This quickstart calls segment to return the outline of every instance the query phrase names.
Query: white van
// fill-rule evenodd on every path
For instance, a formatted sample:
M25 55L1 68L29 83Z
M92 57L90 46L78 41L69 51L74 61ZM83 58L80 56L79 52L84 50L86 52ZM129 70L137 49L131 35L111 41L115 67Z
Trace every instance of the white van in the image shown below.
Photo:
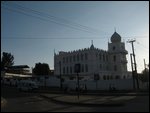
M17 88L21 91L30 91L38 89L38 86L36 82L29 80L21 80L18 84Z

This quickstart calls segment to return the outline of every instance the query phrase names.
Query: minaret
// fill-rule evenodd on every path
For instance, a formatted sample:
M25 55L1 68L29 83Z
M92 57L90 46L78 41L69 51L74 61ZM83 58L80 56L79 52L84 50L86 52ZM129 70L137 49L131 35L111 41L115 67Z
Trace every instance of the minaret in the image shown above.
M108 43L108 51L110 55L109 54L110 59L109 57L110 61L110 68L113 73L116 73L114 74L120 76L121 79L125 72L126 73L127 71L127 62L126 57L127 51L125 49L125 43L123 42L121 42L121 36L116 32L116 28L114 33L111 37L111 43Z

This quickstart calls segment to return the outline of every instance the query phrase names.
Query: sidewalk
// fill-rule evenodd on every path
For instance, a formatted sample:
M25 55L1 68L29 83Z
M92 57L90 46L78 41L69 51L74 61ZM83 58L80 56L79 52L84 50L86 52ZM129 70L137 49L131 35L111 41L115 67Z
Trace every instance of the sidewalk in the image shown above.
M71 105L86 106L100 106L98 107L103 106L103 107L106 106L121 106L125 104L126 102L135 98L137 97L135 96L97 96L81 95L79 96L79 100L77 95L72 95L58 94L54 96L54 94L41 94L41 96L57 103L67 104Z

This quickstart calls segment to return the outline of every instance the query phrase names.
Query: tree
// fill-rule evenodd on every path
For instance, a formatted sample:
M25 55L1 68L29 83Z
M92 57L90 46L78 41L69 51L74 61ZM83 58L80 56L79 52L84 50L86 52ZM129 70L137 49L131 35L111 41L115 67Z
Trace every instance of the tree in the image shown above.
M3 54L1 62L1 68L4 69L6 67L12 66L14 63L14 56L10 54L12 53L3 52Z
M148 82L149 80L149 70L150 69L146 68L142 71L142 73L139 77L139 79L143 82Z
M50 73L50 69L48 64L44 63L43 64L41 63L36 63L35 66L35 68L33 68L33 73L36 75L49 75Z

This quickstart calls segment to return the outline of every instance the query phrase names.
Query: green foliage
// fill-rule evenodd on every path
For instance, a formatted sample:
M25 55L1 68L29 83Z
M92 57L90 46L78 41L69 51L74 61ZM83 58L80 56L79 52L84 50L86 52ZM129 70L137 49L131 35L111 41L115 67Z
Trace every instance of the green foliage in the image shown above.
M6 67L12 66L14 63L14 56L10 54L12 53L3 52L3 54L1 62L1 68L4 69Z
M44 63L43 64L41 63L36 63L34 70L33 68L33 73L36 75L49 75L50 73L50 69L48 64Z

